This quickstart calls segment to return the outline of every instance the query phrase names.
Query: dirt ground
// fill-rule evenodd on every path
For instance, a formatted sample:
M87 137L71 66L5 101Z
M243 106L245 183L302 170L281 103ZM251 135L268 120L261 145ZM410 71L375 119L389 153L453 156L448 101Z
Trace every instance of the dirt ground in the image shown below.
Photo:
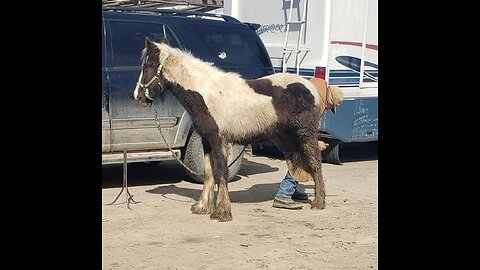
M315 211L307 204L300 210L289 210L273 208L272 203L280 181L286 173L286 163L278 157L252 155L246 156L239 174L229 186L233 218L232 222L217 222L210 220L208 215L194 215L190 213L190 207L201 193L202 185L187 181L188 177L181 166L175 162L164 162L157 164L129 164L128 169L129 190L137 204L130 204L131 210L127 209L124 192L115 204L102 206L102 269L302 269L378 269L378 158L355 158L341 165L323 164L323 172L326 184L326 210ZM121 189L122 177L122 165L104 167L102 175L102 202L106 204L113 201ZM300 183L299 189L306 192L313 199L313 182Z

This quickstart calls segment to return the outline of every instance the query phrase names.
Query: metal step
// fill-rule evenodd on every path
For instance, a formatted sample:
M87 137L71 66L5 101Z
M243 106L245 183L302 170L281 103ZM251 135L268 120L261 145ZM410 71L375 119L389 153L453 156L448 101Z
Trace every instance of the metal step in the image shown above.
M301 24L305 23L305 20L301 20L303 21L288 21L287 24Z
M297 50L294 48L286 48L282 51L287 52L294 52L294 53L296 52L307 51L307 52L311 50L308 48L300 48Z
M174 160L176 155L180 159L181 153L179 149L174 149L175 156L169 151L161 151L139 152L133 152L127 153L127 163L142 162L161 161L170 160ZM102 165L111 164L123 164L123 152L121 153L102 153Z

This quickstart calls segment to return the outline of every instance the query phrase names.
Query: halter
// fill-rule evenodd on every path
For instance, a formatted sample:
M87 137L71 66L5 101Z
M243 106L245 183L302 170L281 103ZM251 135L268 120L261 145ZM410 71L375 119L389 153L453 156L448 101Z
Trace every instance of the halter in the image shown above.
M139 82L137 82L137 86L142 90L144 91L145 96L149 99L153 101L153 97L152 99L149 95L149 88L154 81L157 80L159 81L157 83L162 90L163 90L162 86L160 84L159 76L160 76L163 66L164 62L168 57L167 55L161 62L158 67L157 72L154 77L151 78L147 83L143 84Z

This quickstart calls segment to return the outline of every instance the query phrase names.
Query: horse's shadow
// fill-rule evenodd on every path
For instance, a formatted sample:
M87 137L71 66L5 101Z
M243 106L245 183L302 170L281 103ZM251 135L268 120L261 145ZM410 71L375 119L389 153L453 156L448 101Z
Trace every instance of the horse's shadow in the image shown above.
M137 186L157 184L168 184L181 182L183 179L187 179L188 176L184 169L173 161L167 161L159 163L157 162L147 163L129 163L127 168L128 180L128 186ZM123 164L115 164L113 165L108 165L102 166L102 188L115 188L122 187L123 177Z
M189 178L183 167L175 161L166 161L159 163L157 162L153 162L149 164L141 163L128 163L128 177L129 185L134 186L156 184L178 183L185 179L188 181ZM116 164L114 165L106 165L102 166L102 188L121 187L122 185L123 171L123 164ZM274 172L279 170L279 168L270 166L266 164L250 161L244 158L242 162L242 167L232 181L236 181L242 178L240 176L247 177L251 175L262 173Z
M262 163L255 162L245 159L242 161L242 165L241 168L237 174L237 176L231 181L235 181L241 179L240 175L241 176L247 177L253 175L262 173L266 173L278 171L280 169L277 167L273 167L269 165Z
M229 193L230 199L232 203L251 203L269 201L273 200L278 190L279 183L271 183L267 184L258 184L254 185L247 190L235 191L230 191ZM180 188L172 184L167 186L161 186L145 191L150 193L162 195L167 198L169 194L175 194L184 197L190 198L195 201L200 197L201 191L200 189L184 188ZM305 188L309 188L313 189L315 187L312 185L305 185L301 184L298 186L298 190L305 193ZM312 197L315 194L311 193L313 194L308 194ZM311 201L310 199L307 201Z
M235 191L229 191L230 200L234 203L246 203L268 201L273 199L278 189L279 183L281 179L279 179L278 183L264 184L258 184L254 185L247 190ZM190 198L194 200L198 199L202 191L202 184L198 184L198 188L178 187L173 184L169 185L164 185L145 191L150 193L163 195L163 196L168 198L168 194L175 194L184 197ZM242 166L236 177L231 182L236 181L241 179L240 175L246 177L256 174L274 172L279 170L279 168L270 166L266 164L250 161L245 158L242 162Z
M262 202L266 201L273 200L278 189L279 183L259 184L254 185L247 190L233 191L229 192L230 199L232 203L247 203ZM189 188L178 187L172 184L167 186L161 186L145 191L150 193L163 195L163 196L168 198L168 194L175 194L184 197L190 198L195 201L199 198L202 191L201 189L197 189Z

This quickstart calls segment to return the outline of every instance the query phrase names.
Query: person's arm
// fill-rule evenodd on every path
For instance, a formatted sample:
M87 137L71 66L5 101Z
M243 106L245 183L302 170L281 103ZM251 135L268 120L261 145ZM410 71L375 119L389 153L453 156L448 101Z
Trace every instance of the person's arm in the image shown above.
M329 144L319 140L318 143L318 145L321 151L325 150L329 145Z

